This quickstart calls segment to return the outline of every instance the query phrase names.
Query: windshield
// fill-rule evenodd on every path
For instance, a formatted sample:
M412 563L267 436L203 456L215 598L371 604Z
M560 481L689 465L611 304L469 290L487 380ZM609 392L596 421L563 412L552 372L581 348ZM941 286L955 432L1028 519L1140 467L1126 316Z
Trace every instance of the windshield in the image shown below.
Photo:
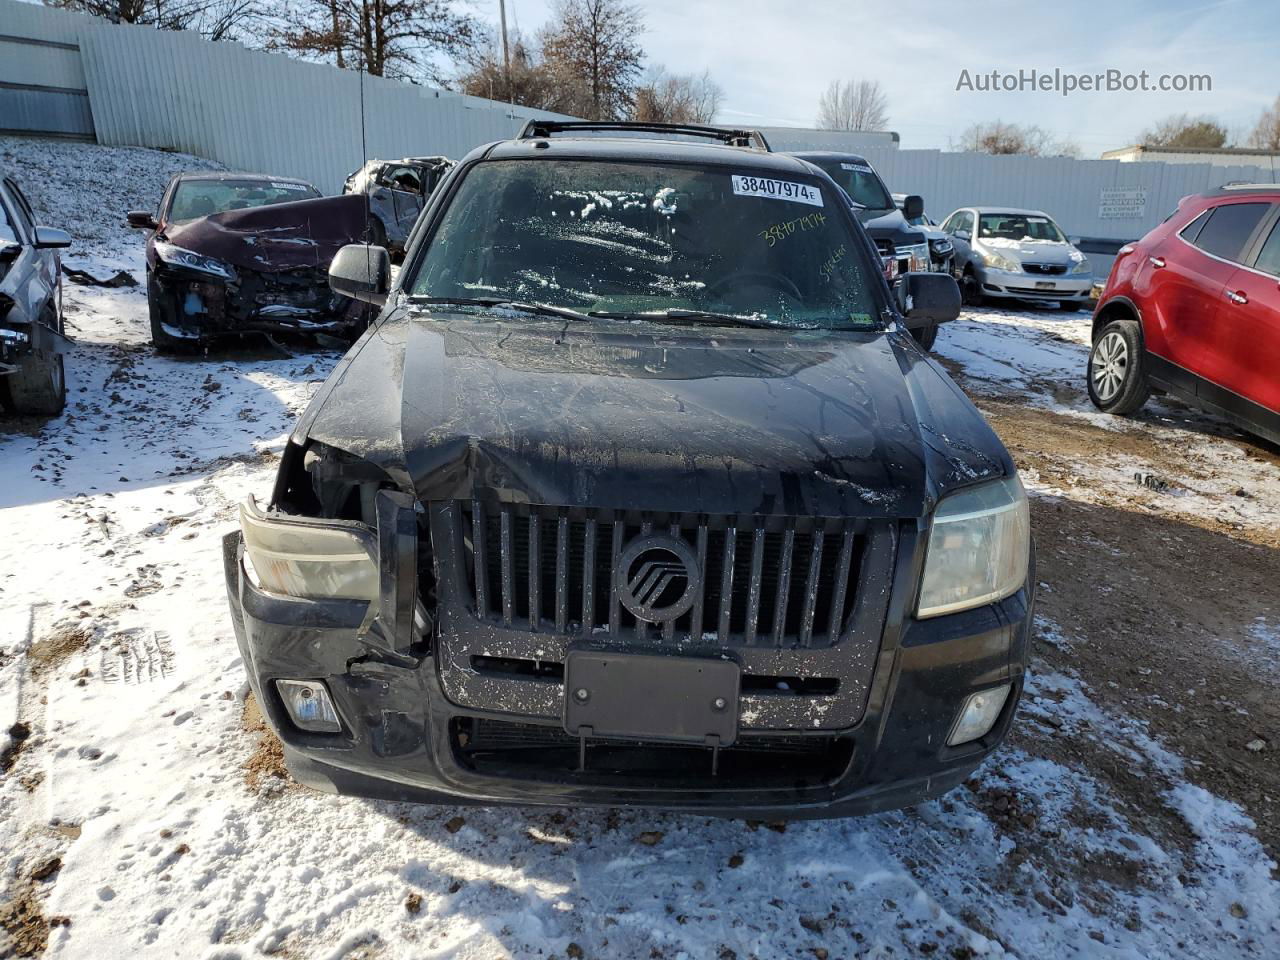
M894 209L895 205L891 196L878 176L870 165L861 161L845 161L822 159L811 161L821 168L846 191L855 202L869 209L876 210Z
M875 273L864 263L864 249L836 195L816 178L796 174L759 176L727 168L568 160L483 162L470 171L446 210L416 275L403 286L413 296L450 299L492 298L628 317L690 311L719 314L753 323L795 327L868 328L880 324Z
M319 191L307 184L286 181L256 180L185 180L179 183L173 197L168 218L170 222L180 223L223 212L321 197Z
M1047 217L1034 215L1014 214L981 214L979 218L978 238L983 239L1001 239L1019 242L1032 241L1065 242L1065 238L1057 226Z

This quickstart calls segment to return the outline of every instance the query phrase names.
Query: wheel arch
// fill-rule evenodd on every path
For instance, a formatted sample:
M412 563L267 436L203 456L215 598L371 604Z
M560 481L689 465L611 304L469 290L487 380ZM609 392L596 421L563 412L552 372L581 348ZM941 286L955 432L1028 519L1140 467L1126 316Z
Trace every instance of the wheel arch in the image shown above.
M1142 328L1142 313L1134 302L1126 297L1114 297L1106 302L1093 316L1090 344L1095 343L1104 327L1115 320L1127 319L1138 323L1140 339L1145 340Z

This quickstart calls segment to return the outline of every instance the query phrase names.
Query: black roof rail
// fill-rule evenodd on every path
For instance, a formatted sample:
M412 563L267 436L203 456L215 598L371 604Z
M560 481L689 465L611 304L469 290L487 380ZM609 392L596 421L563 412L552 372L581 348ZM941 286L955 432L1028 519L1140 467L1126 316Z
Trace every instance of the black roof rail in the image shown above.
M758 130L724 128L704 125L689 124L609 121L563 121L530 118L516 139L546 138L558 133L600 132L645 133L691 136L714 140L729 146L746 147L769 152L770 147L764 135Z

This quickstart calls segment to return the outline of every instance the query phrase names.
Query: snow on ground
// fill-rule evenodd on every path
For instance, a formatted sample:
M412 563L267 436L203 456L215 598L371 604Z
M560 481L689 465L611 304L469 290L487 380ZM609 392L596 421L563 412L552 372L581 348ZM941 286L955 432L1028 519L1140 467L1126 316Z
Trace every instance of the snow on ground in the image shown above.
M1128 418L1103 414L1091 405L1086 392L1085 371L1091 334L1091 314L1032 308L1015 311L1000 306L968 310L960 319L943 327L935 349L944 362L961 371L966 388L980 400L986 394L1007 400L1012 392L1020 402L1076 425L1100 428L1115 436L1109 452L1088 446L1056 450L1056 457L1067 469L1063 487L1046 482L1034 472L1024 479L1029 488L1093 502L1111 498L1115 489L1127 489L1131 501L1163 512L1192 517L1215 517L1228 526L1280 530L1280 474L1273 459L1258 456L1249 448L1223 439L1244 436L1220 420L1160 397L1153 397L1138 415ZM1055 454L1052 441L1046 438L1047 451Z
M68 360L71 401L63 418L0 435L4 481L0 488L0 720L11 729L0 793L0 915L14 948L59 957L620 957L697 958L899 956L1268 957L1280 940L1280 886L1242 808L1195 785L1178 753L1132 718L1106 713L1080 678L1060 671L1033 678L1018 740L951 795L917 808L849 821L766 824L644 812L416 807L320 795L250 770L261 751L242 719L247 688L226 611L219 544L245 494L266 496L287 430L338 354L237 351L199 359L159 359L146 345L146 306L139 288L67 287L68 316L78 345ZM141 280L141 237L117 225L125 209L152 205L169 172L204 162L163 153L0 139L0 158L31 190L46 221L81 234L67 261L94 269L129 269ZM1028 385L1079 375L1081 318L975 311L942 333L942 354L966 365L1012 364ZM1090 766L1063 759L1054 746L1069 740L1143 778L1143 801L1118 793ZM1040 634L1063 650L1078 642L1067 626L1044 622ZM59 189L34 189L41 169L63 170ZM1275 645L1275 623L1257 624L1258 642Z

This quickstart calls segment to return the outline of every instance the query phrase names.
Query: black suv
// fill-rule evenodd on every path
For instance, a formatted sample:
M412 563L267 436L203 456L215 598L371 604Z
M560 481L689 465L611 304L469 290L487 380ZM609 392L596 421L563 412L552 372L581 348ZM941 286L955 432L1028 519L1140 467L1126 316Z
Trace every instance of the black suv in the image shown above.
M1026 500L1010 457L974 406L906 330L956 315L960 297L951 276L911 273L901 285L907 312L892 298L869 239L830 179L805 161L760 149L748 132L576 125L540 124L518 139L477 148L448 175L417 225L395 284L384 249L357 245L340 251L329 272L336 291L385 305L380 318L336 367L291 434L268 506L247 502L223 553L234 628L252 686L298 780L329 791L433 802L641 805L755 816L838 816L915 803L958 785L1007 731L1023 682L1034 580Z

